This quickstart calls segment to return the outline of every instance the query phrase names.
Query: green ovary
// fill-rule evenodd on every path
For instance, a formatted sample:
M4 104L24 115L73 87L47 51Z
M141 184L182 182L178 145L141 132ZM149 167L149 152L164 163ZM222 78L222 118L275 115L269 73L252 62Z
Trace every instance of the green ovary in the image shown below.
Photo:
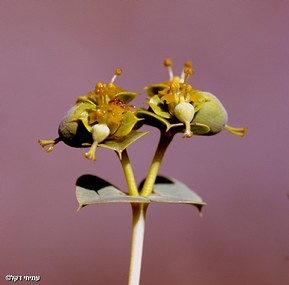
M222 131L223 130L227 123L228 117L227 112L223 105L222 104L213 94L206 92L201 92L205 95L206 101L201 108L196 114L193 120L194 123L199 123L207 125L210 129L210 132L207 134L216 134Z

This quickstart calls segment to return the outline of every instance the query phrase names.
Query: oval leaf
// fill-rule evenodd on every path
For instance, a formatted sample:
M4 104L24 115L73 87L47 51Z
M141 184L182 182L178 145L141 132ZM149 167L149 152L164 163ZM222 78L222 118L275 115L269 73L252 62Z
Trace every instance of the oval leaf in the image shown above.
M201 212L202 206L206 205L203 201L200 196L193 191L187 186L181 182L173 178L162 176L158 176L155 183L152 194L147 197L150 201L154 202L165 203L175 203L190 204L196 206Z
M110 183L96 176L92 175L82 175L77 179L76 184L76 195L79 205L78 210L82 208L87 205L106 203L118 202L141 203L148 203L150 202L147 198L139 196L130 196L120 190L114 186Z

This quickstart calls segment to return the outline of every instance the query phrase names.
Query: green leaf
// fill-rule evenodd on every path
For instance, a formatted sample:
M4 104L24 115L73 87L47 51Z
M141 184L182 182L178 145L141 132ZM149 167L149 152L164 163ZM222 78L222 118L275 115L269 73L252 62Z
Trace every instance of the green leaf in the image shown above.
M155 183L152 194L147 197L150 201L154 202L165 203L173 203L190 204L196 206L200 211L205 204L199 195L193 191L187 186L181 182L173 178L162 176L158 176Z
M97 204L117 202L142 203L149 203L149 200L147 198L139 196L130 196L120 190L114 186L110 183L96 176L92 175L82 175L77 179L76 184L76 196L79 204L79 208L78 210L88 205Z
M105 140L105 141L97 146L111 149L117 152L121 160L121 155L123 150L125 149L130 145L142 137L149 133L149 131L144 132L140 132L132 130L128 135L123 138L119 139L114 138Z
M79 206L78 210L88 205L119 202L126 203L151 203L149 202L165 203L188 204L196 206L201 213L202 206L206 205L201 198L184 184L177 180L169 177L162 176L158 176L155 183L153 193L147 197L137 196L131 196L117 188L113 185L103 179L93 175L86 174L79 177L76 182L76 195ZM139 188L141 188L144 182L143 180Z

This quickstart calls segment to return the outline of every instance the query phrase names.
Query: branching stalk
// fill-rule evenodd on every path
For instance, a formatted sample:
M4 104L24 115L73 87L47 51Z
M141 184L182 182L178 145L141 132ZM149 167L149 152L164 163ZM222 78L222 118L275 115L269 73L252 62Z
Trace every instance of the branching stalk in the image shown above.
M133 220L132 223L132 230L131 251L130 264L128 285L139 285L140 281L141 266L142 260L143 246L145 227L145 223L146 211L149 204L141 203L131 203ZM141 193L142 196L146 197L152 193L154 184L163 158L166 150L172 140L174 135L169 132L161 132L160 140L153 159L144 184ZM124 172L128 188L129 195L135 196L139 196L139 194L134 175L133 171L126 149L125 149L122 154L121 164Z
M156 178L163 158L166 151L174 136L174 133L166 132L162 131L161 134L159 142L149 170L140 195L145 197L151 194L152 193Z
M120 161L121 161L122 166L127 184L128 190L129 195L135 196L139 196L138 188L137 187L133 170L129 159L128 154L126 149L124 149L122 153L122 157Z

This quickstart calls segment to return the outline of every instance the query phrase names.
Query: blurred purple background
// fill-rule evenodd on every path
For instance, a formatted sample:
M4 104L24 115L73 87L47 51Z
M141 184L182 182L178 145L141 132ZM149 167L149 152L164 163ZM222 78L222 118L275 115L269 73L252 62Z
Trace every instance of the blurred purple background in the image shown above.
M72 149L60 143L49 155L36 143L39 138L49 139L56 137L58 123L77 97L93 89L97 81L109 81L116 67L122 67L124 71L117 83L124 88L143 93L134 103L140 104L145 101L144 86L165 80L169 77L162 63L164 58L172 57L175 72L179 73L185 60L192 60L196 73L189 82L198 89L209 91L218 96L227 108L231 125L250 127L244 139L223 132L215 137L195 137L185 141L179 134L169 148L160 172L181 180L201 195L207 203L201 219L193 206L154 204L149 206L143 258L142 284L221 285L276 285L289 284L289 159L288 106L289 38L288 29L289 2L284 0L221 1L185 0L162 1L142 0L96 1L0 0L0 80L1 100L0 107L1 145L0 254L0 284L5 284L4 275L41 275L41 284L53 285L73 284L126 284L129 263L131 214L129 204L110 204L86 207L76 214L77 204L74 191L76 178L85 173L95 174L125 189L121 167L114 152L98 148L96 163L83 159L84 149ZM158 132L152 129L151 134L128 149L139 182L146 173L158 138Z

